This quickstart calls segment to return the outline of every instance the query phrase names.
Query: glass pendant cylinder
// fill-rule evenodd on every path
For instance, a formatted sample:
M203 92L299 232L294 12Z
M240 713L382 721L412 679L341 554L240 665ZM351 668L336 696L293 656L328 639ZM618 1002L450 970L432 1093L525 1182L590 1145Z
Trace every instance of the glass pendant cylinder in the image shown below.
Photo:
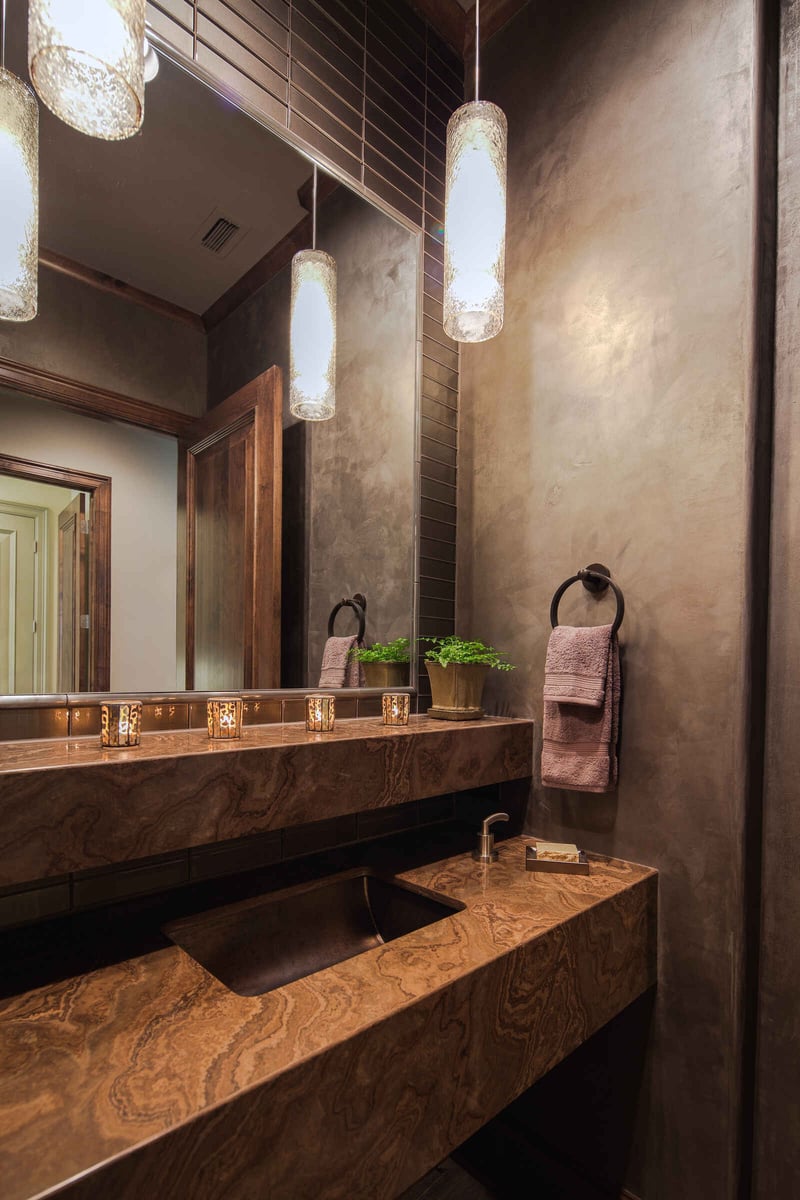
M297 418L314 421L330 419L335 412L337 271L335 259L323 251L314 249L297 252L292 261L290 349L290 412Z
M507 120L501 109L489 101L473 101L462 106L453 113L447 127L445 216L444 328L448 336L459 342L481 342L496 336L503 326L504 304L507 151Z
M118 140L130 137L141 127L144 111L144 52L146 0L30 0L28 51L30 77L40 98L55 115L80 132L107 140Z
M33 319L37 313L38 285L38 195L39 189L38 106L29 88L11 72L0 67L0 210L2 214L0 225L0 320L25 321Z

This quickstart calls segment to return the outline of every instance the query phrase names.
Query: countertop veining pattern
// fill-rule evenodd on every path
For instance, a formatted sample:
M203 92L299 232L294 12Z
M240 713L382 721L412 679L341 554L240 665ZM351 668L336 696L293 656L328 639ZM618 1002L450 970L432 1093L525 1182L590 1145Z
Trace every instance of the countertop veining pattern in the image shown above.
M58 1193L74 1200L136 1200L153 1193L159 1200L334 1197L381 1199L397 1195L655 981L655 874L650 869L608 860L594 862L590 877L526 875L523 839L512 839L500 846L500 861L485 869L465 855L408 872L404 877L465 902L464 912L259 998L235 996L175 946L9 999L0 1005L0 1168L6 1200Z
M308 734L302 724L247 726L240 741L210 741L205 730L143 735L141 747L133 750L101 750L96 739L0 744L0 887L141 858L285 827L532 775L533 725L530 721L492 718L450 723L414 716L408 727L385 727L379 719L338 721L332 734Z

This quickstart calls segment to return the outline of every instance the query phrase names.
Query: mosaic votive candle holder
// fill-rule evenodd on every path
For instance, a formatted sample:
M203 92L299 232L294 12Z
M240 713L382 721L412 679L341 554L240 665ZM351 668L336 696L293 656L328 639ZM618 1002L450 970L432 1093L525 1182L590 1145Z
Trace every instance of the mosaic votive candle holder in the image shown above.
M215 739L234 739L241 738L243 718L243 701L239 698L215 698L207 700L207 720L209 737Z
M306 699L306 729L310 732L330 732L334 730L335 716L335 698L331 695L308 695Z
M135 747L140 744L142 705L141 701L123 701L121 702L109 702L101 704L101 746L119 748Z
M382 693L382 712L384 725L404 726L408 724L410 711L410 696L406 693Z

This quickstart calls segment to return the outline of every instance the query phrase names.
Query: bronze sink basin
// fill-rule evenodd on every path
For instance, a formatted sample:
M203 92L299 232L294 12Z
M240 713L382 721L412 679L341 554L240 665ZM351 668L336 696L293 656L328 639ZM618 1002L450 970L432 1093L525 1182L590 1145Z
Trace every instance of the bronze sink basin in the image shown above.
M361 867L341 874L169 922L162 931L231 991L244 997L263 994L452 915L465 907L461 902Z

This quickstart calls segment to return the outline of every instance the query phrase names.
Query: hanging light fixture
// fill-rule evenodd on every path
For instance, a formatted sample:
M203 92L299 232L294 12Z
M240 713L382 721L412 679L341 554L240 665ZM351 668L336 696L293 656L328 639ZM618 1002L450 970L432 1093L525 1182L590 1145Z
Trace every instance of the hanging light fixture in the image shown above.
M444 328L447 335L459 342L481 342L497 335L503 326L504 300L507 150L507 120L500 107L479 98L480 0L475 1L475 99L457 109L448 121L446 155L444 306Z
M313 174L312 231L312 249L299 252L292 258L290 346L290 411L295 417L312 421L327 420L335 414L337 268L335 260L326 252L316 249L317 203L317 167L315 163Z
M146 0L29 0L28 62L31 80L40 98L55 115L80 132L107 140L118 140L133 136L141 127L144 111L144 53Z
M33 319L37 313L38 291L38 107L31 91L23 81L5 68L5 24L6 8L3 0L0 51L0 320L25 321Z

